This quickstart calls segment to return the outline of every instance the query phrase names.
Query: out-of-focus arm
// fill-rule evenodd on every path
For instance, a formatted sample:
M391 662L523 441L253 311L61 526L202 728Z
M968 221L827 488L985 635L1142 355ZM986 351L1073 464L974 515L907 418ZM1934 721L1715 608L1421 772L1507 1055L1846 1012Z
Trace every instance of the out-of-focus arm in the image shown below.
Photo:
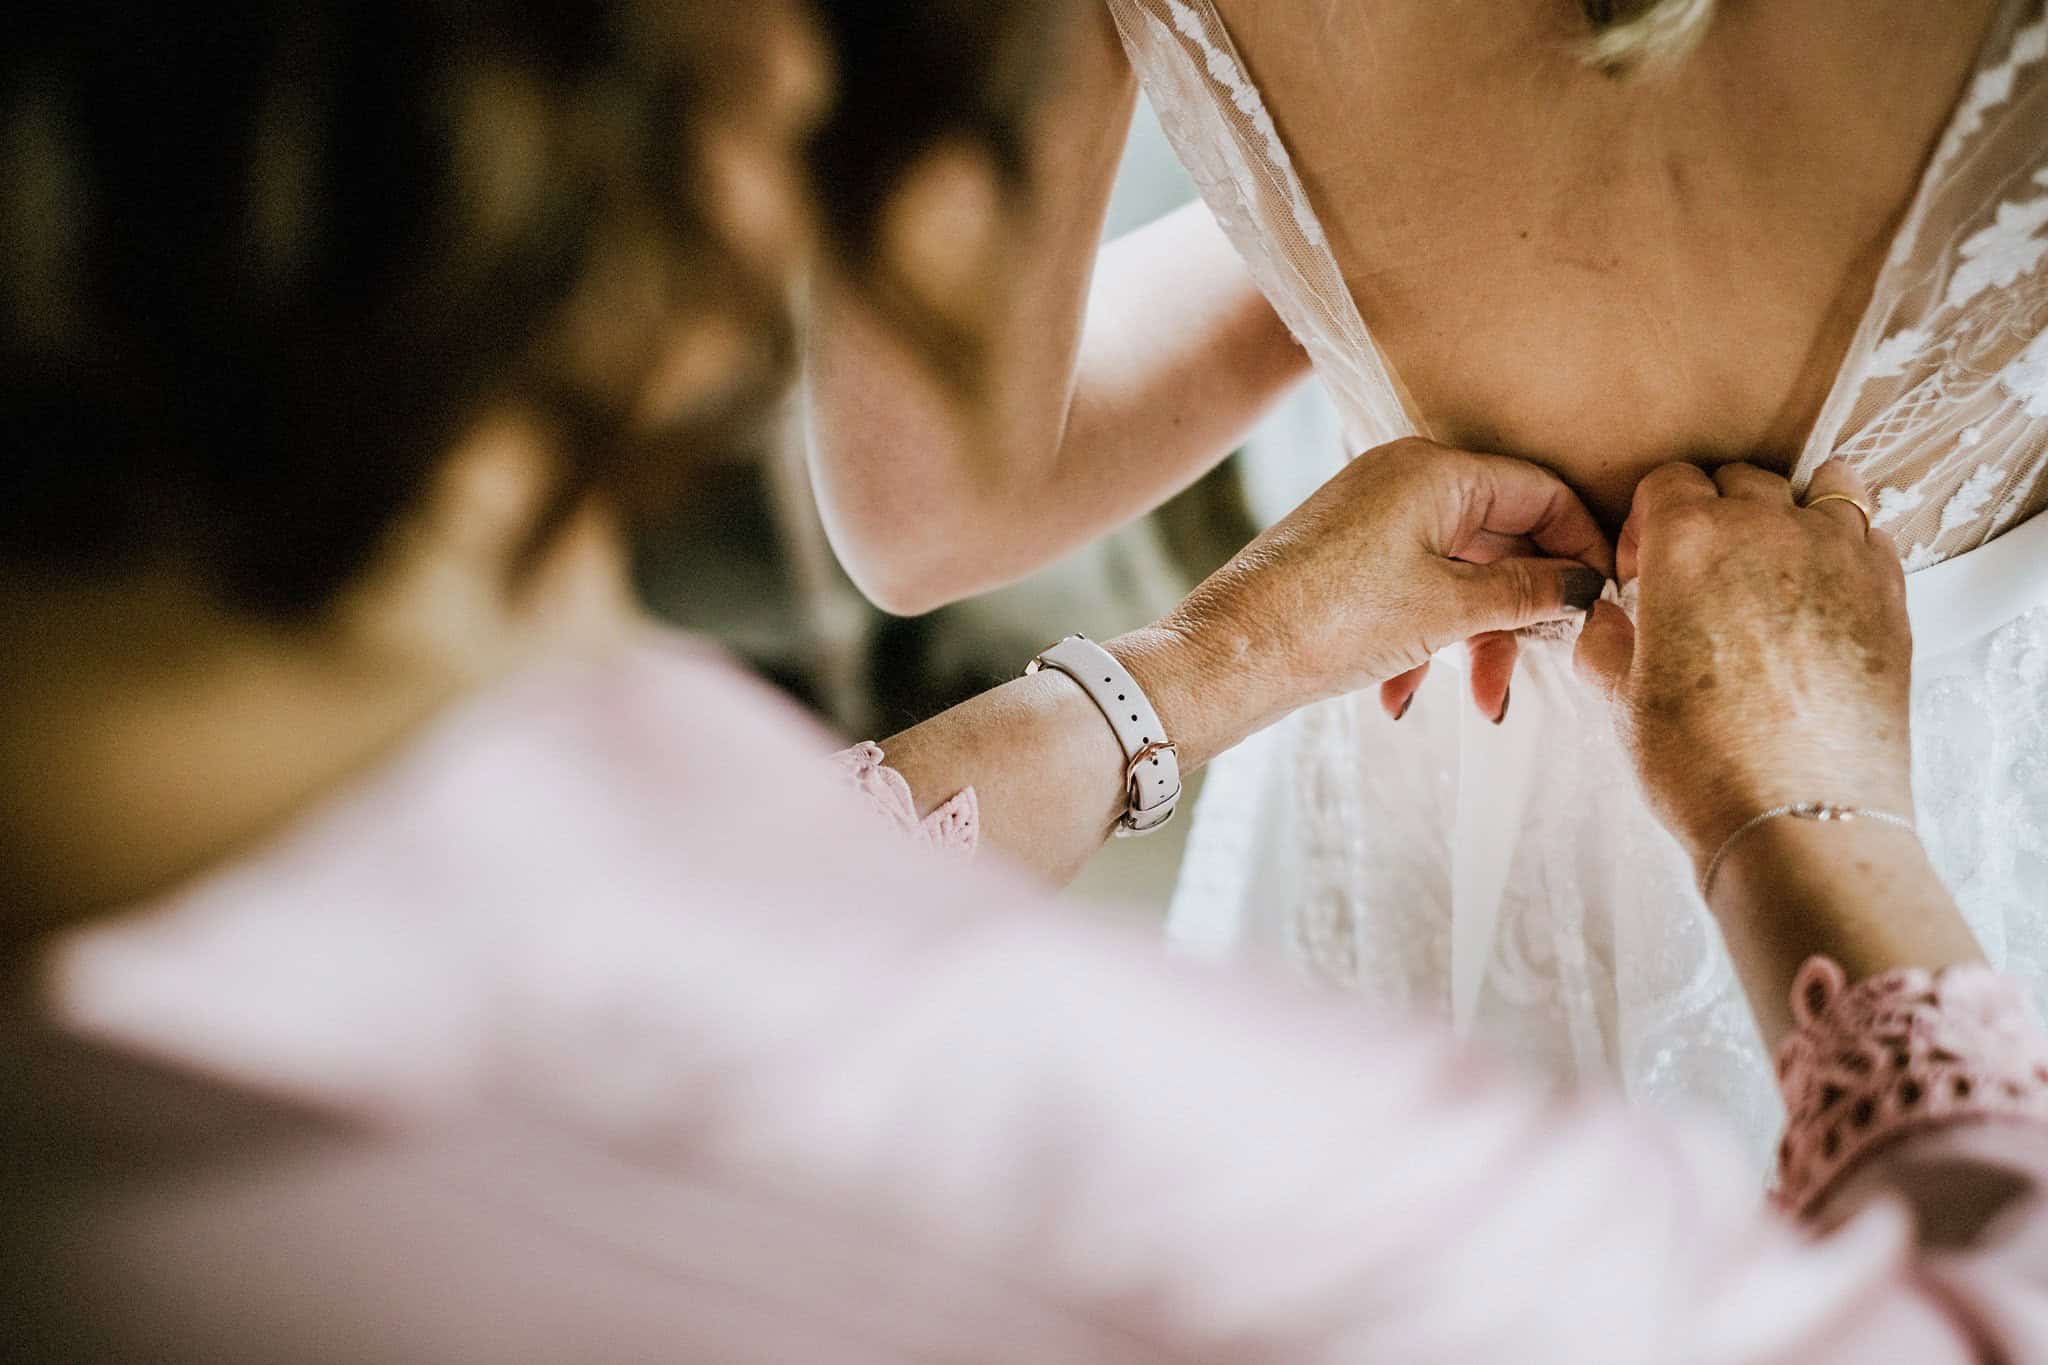
M1204 205L1194 204L1103 247L1099 246L1137 87L1110 16L1091 13L1057 66L1058 80L1028 137L1029 217L1005 242L1000 320L987 332L982 420L967 423L958 397L853 284L826 272L816 285L806 368L813 473L826 526L838 555L862 591L888 611L913 615L1014 581L1162 504L1237 447L1262 413L1309 373L1309 363Z
M1819 1193L1821 1240L1765 1205L1751 1172L1715 1137L1595 1096L1564 1099L1425 1030L1284 984L1165 961L1153 941L1075 916L999 865L920 857L812 772L816 741L778 704L697 686L665 708L634 709L647 687L618 685L568 721L552 692L500 722L547 761L496 753L392 829L336 831L374 876L248 868L208 919L143 923L94 979L101 1012L185 1021L148 1045L271 1059L311 1088L317 1132L268 1132L181 1070L177 1104L137 1089L131 1069L44 1064L18 1028L0 1040L9 1162L1 1165L0 1290L35 1289L23 1333L38 1360L396 1361L1039 1362L1499 1362L1519 1365L2048 1359L2040 1032L1982 969L1806 996L1792 1037L1822 1069L1788 1067L1802 1150L1842 1124L1869 1139L1798 1187ZM1951 1084L1934 1121L1856 1125L1856 1095L1827 1096L1833 1060L1869 1047L1885 1057L1906 1037L1910 1073ZM523 794L483 831L464 821L487 785ZM1898 1200L1968 1217L1912 1223Z

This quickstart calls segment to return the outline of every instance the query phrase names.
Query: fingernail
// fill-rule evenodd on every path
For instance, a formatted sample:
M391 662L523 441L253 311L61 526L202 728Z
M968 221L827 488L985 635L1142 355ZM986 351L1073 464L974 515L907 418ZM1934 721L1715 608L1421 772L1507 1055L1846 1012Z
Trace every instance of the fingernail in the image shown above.
M1508 712L1512 696L1512 690L1511 685L1504 693L1500 711L1492 722L1496 726L1500 726L1504 722Z
M1579 611L1588 611L1601 598L1607 583L1606 577L1595 570L1581 567L1567 571L1564 577L1564 603L1568 608Z
M1408 714L1415 702L1416 694L1411 693L1394 716L1393 718L1397 723Z

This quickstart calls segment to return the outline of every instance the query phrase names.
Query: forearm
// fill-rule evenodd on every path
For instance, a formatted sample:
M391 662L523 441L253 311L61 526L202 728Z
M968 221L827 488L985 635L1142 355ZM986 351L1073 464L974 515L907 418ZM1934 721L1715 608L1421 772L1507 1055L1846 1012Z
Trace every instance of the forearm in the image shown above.
M907 779L921 814L928 813L970 786L976 792L981 843L1061 884L1071 878L1108 837L1125 808L1125 758L1105 717L1072 678L1050 670L1000 686L884 742L888 763ZM1218 669L1205 642L1178 632L1148 627L1105 645L1141 684L1175 744L1184 777L1275 715L1257 675Z
M1206 208L1196 203L1121 239L1103 251L1078 333L1056 312L1060 283L1024 290L988 365L993 400L972 424L963 420L959 405L909 354L890 355L894 342L849 299L837 302L813 349L810 398L814 473L834 545L863 589L888 608L912 613L1005 585L1157 507L1238 447L1260 417L1309 372L1308 360L1258 289ZM913 539L899 533L913 516L931 532Z
M1432 644L1564 618L1585 608L1603 577L1587 563L1605 552L1588 512L1555 477L1525 463L1436 448L1415 440L1351 463L1188 596L1160 625L1108 644L1153 703L1184 774L1300 706L1381 683L1427 663ZM1107 721L1069 679L1039 677L1000 689L890 742L889 755L927 812L972 784L982 805L982 838L1054 877L1069 875L1101 841L1121 807L1125 752ZM1477 565L1457 559L1469 536L1523 537L1555 557ZM1143 736L1126 735L1134 752Z
M1786 1003L1795 974L1808 958L1824 955L1840 963L1852 982L1904 965L1933 969L1982 959L1982 952L1916 838L1909 831L1870 821L1822 823L1786 818L1770 822L1744 837L1724 860L1712 886L1712 906L1766 1042L1774 1046L1791 1025Z
M1089 303L1073 397L1057 451L1016 494L1030 499L1041 540L1020 546L1035 558L1022 572L1149 512L1204 474L1244 442L1262 416L1311 373L1310 360L1265 298L1206 206L1196 202L1105 247Z

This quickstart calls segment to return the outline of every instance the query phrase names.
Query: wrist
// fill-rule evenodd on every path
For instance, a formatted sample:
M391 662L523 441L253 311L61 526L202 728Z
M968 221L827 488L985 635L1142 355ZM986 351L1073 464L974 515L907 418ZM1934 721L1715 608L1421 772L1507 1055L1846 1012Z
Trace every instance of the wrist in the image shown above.
M1784 1002L1795 974L1807 959L1823 955L1839 963L1852 981L1900 967L1936 968L1982 960L1981 951L1913 832L1874 821L1827 822L1782 818L1758 827L1730 848L1711 890L1709 904L1744 981L1767 1042L1790 1026Z
M1852 894L1876 884L1889 888L1940 887L1916 832L1891 822L1866 818L1817 820L1786 815L1768 821L1704 851L1695 861L1703 881L1708 870L1715 874L1703 893L1716 913L1788 891L1838 890Z
M1104 645L1143 687L1178 751L1182 773L1191 772L1277 718L1266 714L1260 677L1241 655L1217 648L1217 642L1205 633L1177 625L1161 624L1130 632Z
M1912 817L1888 806L1815 801L1781 802L1764 808L1739 821L1724 821L1718 826L1729 831L1716 843L1699 842L1691 848L1697 883L1709 899L1721 870L1737 857L1748 843L1778 832L1779 825L1797 827L1802 824L1856 826L1854 833L1845 829L1839 838L1822 841L1838 846L1854 846L1863 827L1874 826L1909 836L1917 848L1917 829ZM1910 802L1899 803L1910 810Z
M1767 811L1813 803L1910 819L1914 814L1910 780L1902 764L1843 762L1839 754L1825 751L1794 753L1795 741L1782 743L1777 762L1764 771L1745 771L1742 764L1721 759L1710 749L1667 749L1661 757L1665 771L1682 779L1684 790L1665 793L1675 817L1669 824L1694 861L1696 878L1704 880L1713 857L1755 836L1740 833L1746 824ZM1802 822L1788 815L1769 822L1773 825Z

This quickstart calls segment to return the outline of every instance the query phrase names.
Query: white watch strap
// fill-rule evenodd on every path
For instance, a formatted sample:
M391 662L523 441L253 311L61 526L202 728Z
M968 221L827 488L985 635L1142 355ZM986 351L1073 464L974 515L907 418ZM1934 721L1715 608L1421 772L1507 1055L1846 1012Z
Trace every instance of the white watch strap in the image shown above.
M1049 667L1070 676L1102 711L1126 757L1127 809L1116 831L1120 835L1151 833L1168 822L1177 809L1182 787L1177 753L1151 703L1126 669L1106 650L1084 636L1070 636L1038 656L1026 670L1028 675Z

